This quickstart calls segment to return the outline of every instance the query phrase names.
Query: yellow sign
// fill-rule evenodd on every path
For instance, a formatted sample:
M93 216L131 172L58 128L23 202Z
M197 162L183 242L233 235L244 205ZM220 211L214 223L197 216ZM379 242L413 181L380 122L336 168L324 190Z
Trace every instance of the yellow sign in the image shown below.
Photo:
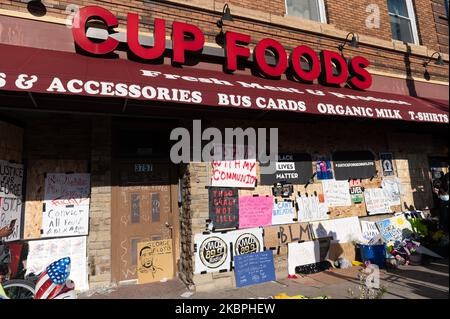
M143 242L138 243L137 248L138 266L137 264L138 280L138 284L156 282L165 279L169 279L173 278L174 269L173 264L172 243L172 239L167 240L159 240Z

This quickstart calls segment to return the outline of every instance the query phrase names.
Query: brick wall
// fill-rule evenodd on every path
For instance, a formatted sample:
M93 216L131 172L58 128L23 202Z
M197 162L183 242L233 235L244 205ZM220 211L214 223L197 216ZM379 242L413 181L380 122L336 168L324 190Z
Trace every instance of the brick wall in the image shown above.
M391 43L391 33L387 10L386 1L382 0L360 0L349 2L334 0L326 0L328 22L337 27L327 26L326 31L321 29L324 25L295 18L280 18L284 13L284 0L266 0L264 1L234 1L229 3L233 13L234 6L235 18L233 22L227 22L224 29L249 34L253 39L253 45L259 40L266 37L271 37L280 41L289 51L300 44L310 45L317 51L326 49L336 51L338 46L343 40L336 36L338 31L354 31L361 35L368 35ZM151 31L154 17L165 18L168 22L167 36L169 35L171 22L175 20L191 23L200 27L205 32L206 42L215 43L218 30L216 23L220 16L217 12L213 12L211 3L200 0L185 1L186 4L208 4L208 9L199 9L192 7L185 7L175 3L159 1L79 1L66 0L62 1L44 1L47 5L47 12L45 16L66 19L65 9L68 4L73 4L84 6L93 4L102 6L112 11L119 19L120 27L125 29L127 12L135 12L140 14L141 19L142 31ZM347 48L345 52L346 56L365 55L371 63L372 68L379 71L406 76L424 78L424 70L422 64L426 57L408 53L408 48L401 43L397 43L398 50L393 50L394 46L388 47L361 43L358 49ZM418 29L422 44L429 48L419 48L423 54L430 55L435 50L439 50L438 37L433 17L432 4L430 0L416 0L415 4ZM380 29L368 29L364 23L369 13L365 12L367 5L372 3L380 6ZM440 67L431 64L428 70L433 80L448 82L448 66ZM0 8L23 12L27 12L27 4L19 0L7 1L1 0ZM313 30L318 33L291 28L291 24L302 20L304 25L311 25ZM236 17L244 9L251 10L256 17L253 19ZM214 4L220 10L222 4L215 0Z
M433 16L436 28L437 35L439 48L439 51L445 53L449 54L449 45L448 14L446 10L444 0L432 0Z

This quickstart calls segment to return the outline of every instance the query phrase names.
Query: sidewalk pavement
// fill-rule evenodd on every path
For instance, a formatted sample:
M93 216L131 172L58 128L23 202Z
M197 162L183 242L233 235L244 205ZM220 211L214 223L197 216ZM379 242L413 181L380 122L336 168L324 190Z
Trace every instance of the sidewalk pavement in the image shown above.
M179 279L149 284L120 286L96 292L87 292L79 295L79 299L209 299L234 299L265 298L279 294L284 293L290 296L301 295L312 297L327 296L334 299L340 299L359 298L359 284L358 273L361 267L353 267L348 269L335 269L292 279L285 278L272 282L241 288L217 290L209 292L190 292ZM382 299L449 299L449 274L448 259L434 261L424 266L401 266L399 269L380 270L380 286L384 286L388 290ZM352 289L355 294L352 298L347 289ZM183 298L184 294L189 296Z

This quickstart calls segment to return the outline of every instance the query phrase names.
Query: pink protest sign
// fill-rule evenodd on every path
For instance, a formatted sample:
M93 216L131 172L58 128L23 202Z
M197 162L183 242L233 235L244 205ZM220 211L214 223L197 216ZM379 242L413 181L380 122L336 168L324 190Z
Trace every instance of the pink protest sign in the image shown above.
M239 228L251 228L263 226L268 226L272 224L272 218L273 198L272 196L266 197L243 196L239 198Z

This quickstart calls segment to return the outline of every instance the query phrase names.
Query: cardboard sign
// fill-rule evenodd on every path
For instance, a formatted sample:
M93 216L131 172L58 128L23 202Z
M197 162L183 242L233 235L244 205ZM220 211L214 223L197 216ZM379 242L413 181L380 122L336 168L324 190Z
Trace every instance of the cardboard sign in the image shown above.
M401 205L401 201L402 189L400 180L397 178L384 178L381 185L384 192L385 198L387 199L389 207L390 206L394 206Z
M316 263L320 261L320 245L318 241L307 241L309 242L297 243L288 243L288 271L289 275L295 275L295 267L300 266L312 264Z
M283 182L295 184L306 184L311 178L313 173L311 164L312 160L311 156L308 154L278 154L278 162L275 163L276 167L276 172L273 174L261 174L261 185L272 185L279 182ZM261 167L268 166L268 164L261 164Z
M312 239L310 229L308 223L297 223L293 224L287 225L282 225L278 226L279 228L279 237L281 245L285 245L292 242L304 241L308 241Z
M325 200L328 207L351 206L351 199L349 191L349 181L323 180L322 183Z
M228 237L227 234L210 234L206 235L202 234L197 234L194 236L195 250L195 273L197 274L211 272L218 272L222 270L229 270L230 268L231 256Z
M212 167L211 186L224 187L253 188L255 187L257 178L256 177L256 159L242 159L244 160L226 161L216 161L212 162Z
M380 153L380 158L382 170L383 172L383 176L392 176L394 175L393 154L391 153Z
M89 289L88 282L88 274L86 244L86 236L81 236L79 237L62 238L31 241L28 242L29 250L27 260L27 269L26 274L34 273L37 274L41 273L48 265L57 260L66 257L71 257L71 268L69 278L74 281L76 290L85 291Z
M0 160L0 198L22 198L22 191L23 175L24 169L22 164L13 164L4 160Z
M361 229L358 217L351 217L347 218L335 219L323 221L310 223L312 232L315 239L321 238L330 237L334 240L341 243L357 241L361 240L362 235L361 233Z
M239 228L248 228L261 227L268 226L272 224L272 220L273 196L240 196L239 199Z
M328 207L326 203L320 203L318 196L298 196L296 199L298 210L298 221L303 222L320 220L324 220L329 218L328 211Z
M360 221L361 225L362 238L365 242L369 242L375 238L380 235L380 233L377 227L376 222L366 221L361 221L363 220Z
M316 171L316 176L318 180L324 180L333 179L333 175L332 166L330 159L325 156L316 156L316 161L315 165Z
M273 204L272 217L272 225L276 225L293 223L295 218L296 218L295 213L295 208L292 201L280 201L282 202L277 202Z
M7 242L13 241L21 239L22 220L21 216L22 208L22 198L16 198L10 197L4 198L0 197L0 229L6 226L9 226L12 220L16 220L12 234L4 239Z
M401 214L396 216L376 222L381 235L384 241L388 243L390 242L401 241L405 236L409 236L412 232L412 227L411 225L404 215L405 214Z
M368 214L371 215L391 213L392 212L388 201L385 196L384 190L380 188L366 188L364 192L365 203Z
M173 264L172 239L160 240L141 242L137 244L137 249L138 263L137 267L138 279L139 284L159 281L163 279L169 279L173 278L174 271Z
M362 179L369 178L376 176L376 172L375 159L373 153L369 151L354 151L352 152L336 152L332 154L335 177L336 181L337 180Z
M254 253L236 256L235 260L235 273L236 287L240 287L252 285L276 280L275 270L274 265L274 259L273 255L271 251L263 251L265 252Z
M240 255L254 253L262 251L264 246L263 235L263 228L255 228L253 229L247 229L241 230L231 231L227 233L227 237L228 241L232 243L232 252L233 256L238 256Z
M90 174L59 174L47 173L45 181L44 209L42 221L42 237L55 237L88 235L89 219L90 187Z
M213 224L215 230L234 228L238 228L239 216L239 210L238 189L234 188L227 188L209 187L209 217Z

